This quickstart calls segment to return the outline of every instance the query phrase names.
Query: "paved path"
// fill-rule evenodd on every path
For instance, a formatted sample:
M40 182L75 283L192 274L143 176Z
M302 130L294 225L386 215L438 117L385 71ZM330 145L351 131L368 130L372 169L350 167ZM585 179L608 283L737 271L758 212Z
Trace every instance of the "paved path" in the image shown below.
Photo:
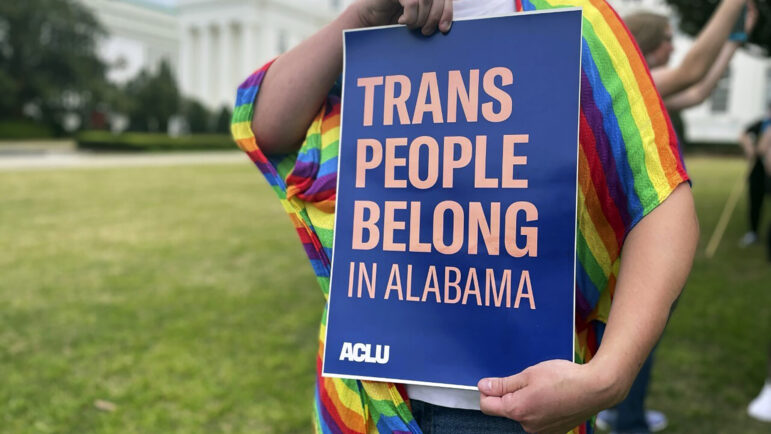
M72 168L96 168L158 166L192 165L211 164L252 164L243 152L237 151L213 151L211 152L191 152L124 154L111 153L107 154L98 154L74 152L50 152L37 154L15 155L6 155L0 154L0 171L21 170L38 170Z

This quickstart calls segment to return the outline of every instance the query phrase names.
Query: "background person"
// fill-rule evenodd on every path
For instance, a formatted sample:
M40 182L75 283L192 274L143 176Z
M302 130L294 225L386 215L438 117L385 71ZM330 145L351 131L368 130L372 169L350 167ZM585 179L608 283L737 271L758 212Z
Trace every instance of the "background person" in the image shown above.
M759 157L763 162L766 174L766 192L771 194L771 118L765 124L762 134L760 144L758 147L758 153ZM767 240L766 244L767 258L771 264L771 224L770 222L766 236Z
M769 107L769 116L764 122L761 127L761 134L756 154L754 158L761 163L761 167L765 172L765 194L771 193L771 107ZM771 422L771 345L770 345L766 380L764 386L759 394L748 406L748 414L752 417L759 420L767 422ZM769 223L766 236L766 252L768 264L771 265L771 223Z
M745 247L758 241L759 228L765 195L771 193L768 187L768 178L771 174L767 170L765 165L764 156L761 151L761 140L764 130L771 126L771 106L769 106L768 113L764 118L757 121L748 126L741 136L739 141L750 167L748 178L748 204L749 230L740 241L740 246Z

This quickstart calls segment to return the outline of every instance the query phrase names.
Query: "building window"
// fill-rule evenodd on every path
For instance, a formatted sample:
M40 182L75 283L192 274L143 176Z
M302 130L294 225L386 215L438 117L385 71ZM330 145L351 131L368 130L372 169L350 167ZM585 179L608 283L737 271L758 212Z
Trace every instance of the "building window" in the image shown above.
M710 99L710 104L711 112L716 113L724 113L728 111L728 105L730 93L731 69L730 65L720 79L713 92Z
M279 53L283 53L287 51L289 47L288 46L288 35L286 31L287 30L281 29L278 33L277 47Z

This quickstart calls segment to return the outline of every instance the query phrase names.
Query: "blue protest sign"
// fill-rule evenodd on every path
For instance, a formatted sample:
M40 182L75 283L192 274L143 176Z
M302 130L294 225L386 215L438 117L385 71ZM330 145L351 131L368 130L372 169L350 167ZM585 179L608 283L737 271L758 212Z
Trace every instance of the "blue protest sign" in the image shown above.
M398 26L344 32L345 53L342 118L332 270L323 370L324 375L474 389L480 377L511 375L543 360L573 358L575 235L581 33L580 8L455 22L449 34L426 37Z

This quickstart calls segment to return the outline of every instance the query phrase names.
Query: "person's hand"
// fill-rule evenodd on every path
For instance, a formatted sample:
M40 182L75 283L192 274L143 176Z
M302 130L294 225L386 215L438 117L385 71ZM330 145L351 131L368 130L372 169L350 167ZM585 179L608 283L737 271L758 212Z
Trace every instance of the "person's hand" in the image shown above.
M393 24L403 24L412 29L420 29L424 35L432 35L437 29L446 33L450 29L452 22L452 0L360 0L356 3L361 21L363 26L373 26Z
M631 381L617 379L606 369L598 369L590 364L582 365L563 360L550 360L530 367L518 374L504 378L487 378L479 381L480 399L481 410L486 414L505 417L518 421L527 432L543 434L552 433L562 434L580 425L587 419L601 410L611 407L621 400L631 385Z

